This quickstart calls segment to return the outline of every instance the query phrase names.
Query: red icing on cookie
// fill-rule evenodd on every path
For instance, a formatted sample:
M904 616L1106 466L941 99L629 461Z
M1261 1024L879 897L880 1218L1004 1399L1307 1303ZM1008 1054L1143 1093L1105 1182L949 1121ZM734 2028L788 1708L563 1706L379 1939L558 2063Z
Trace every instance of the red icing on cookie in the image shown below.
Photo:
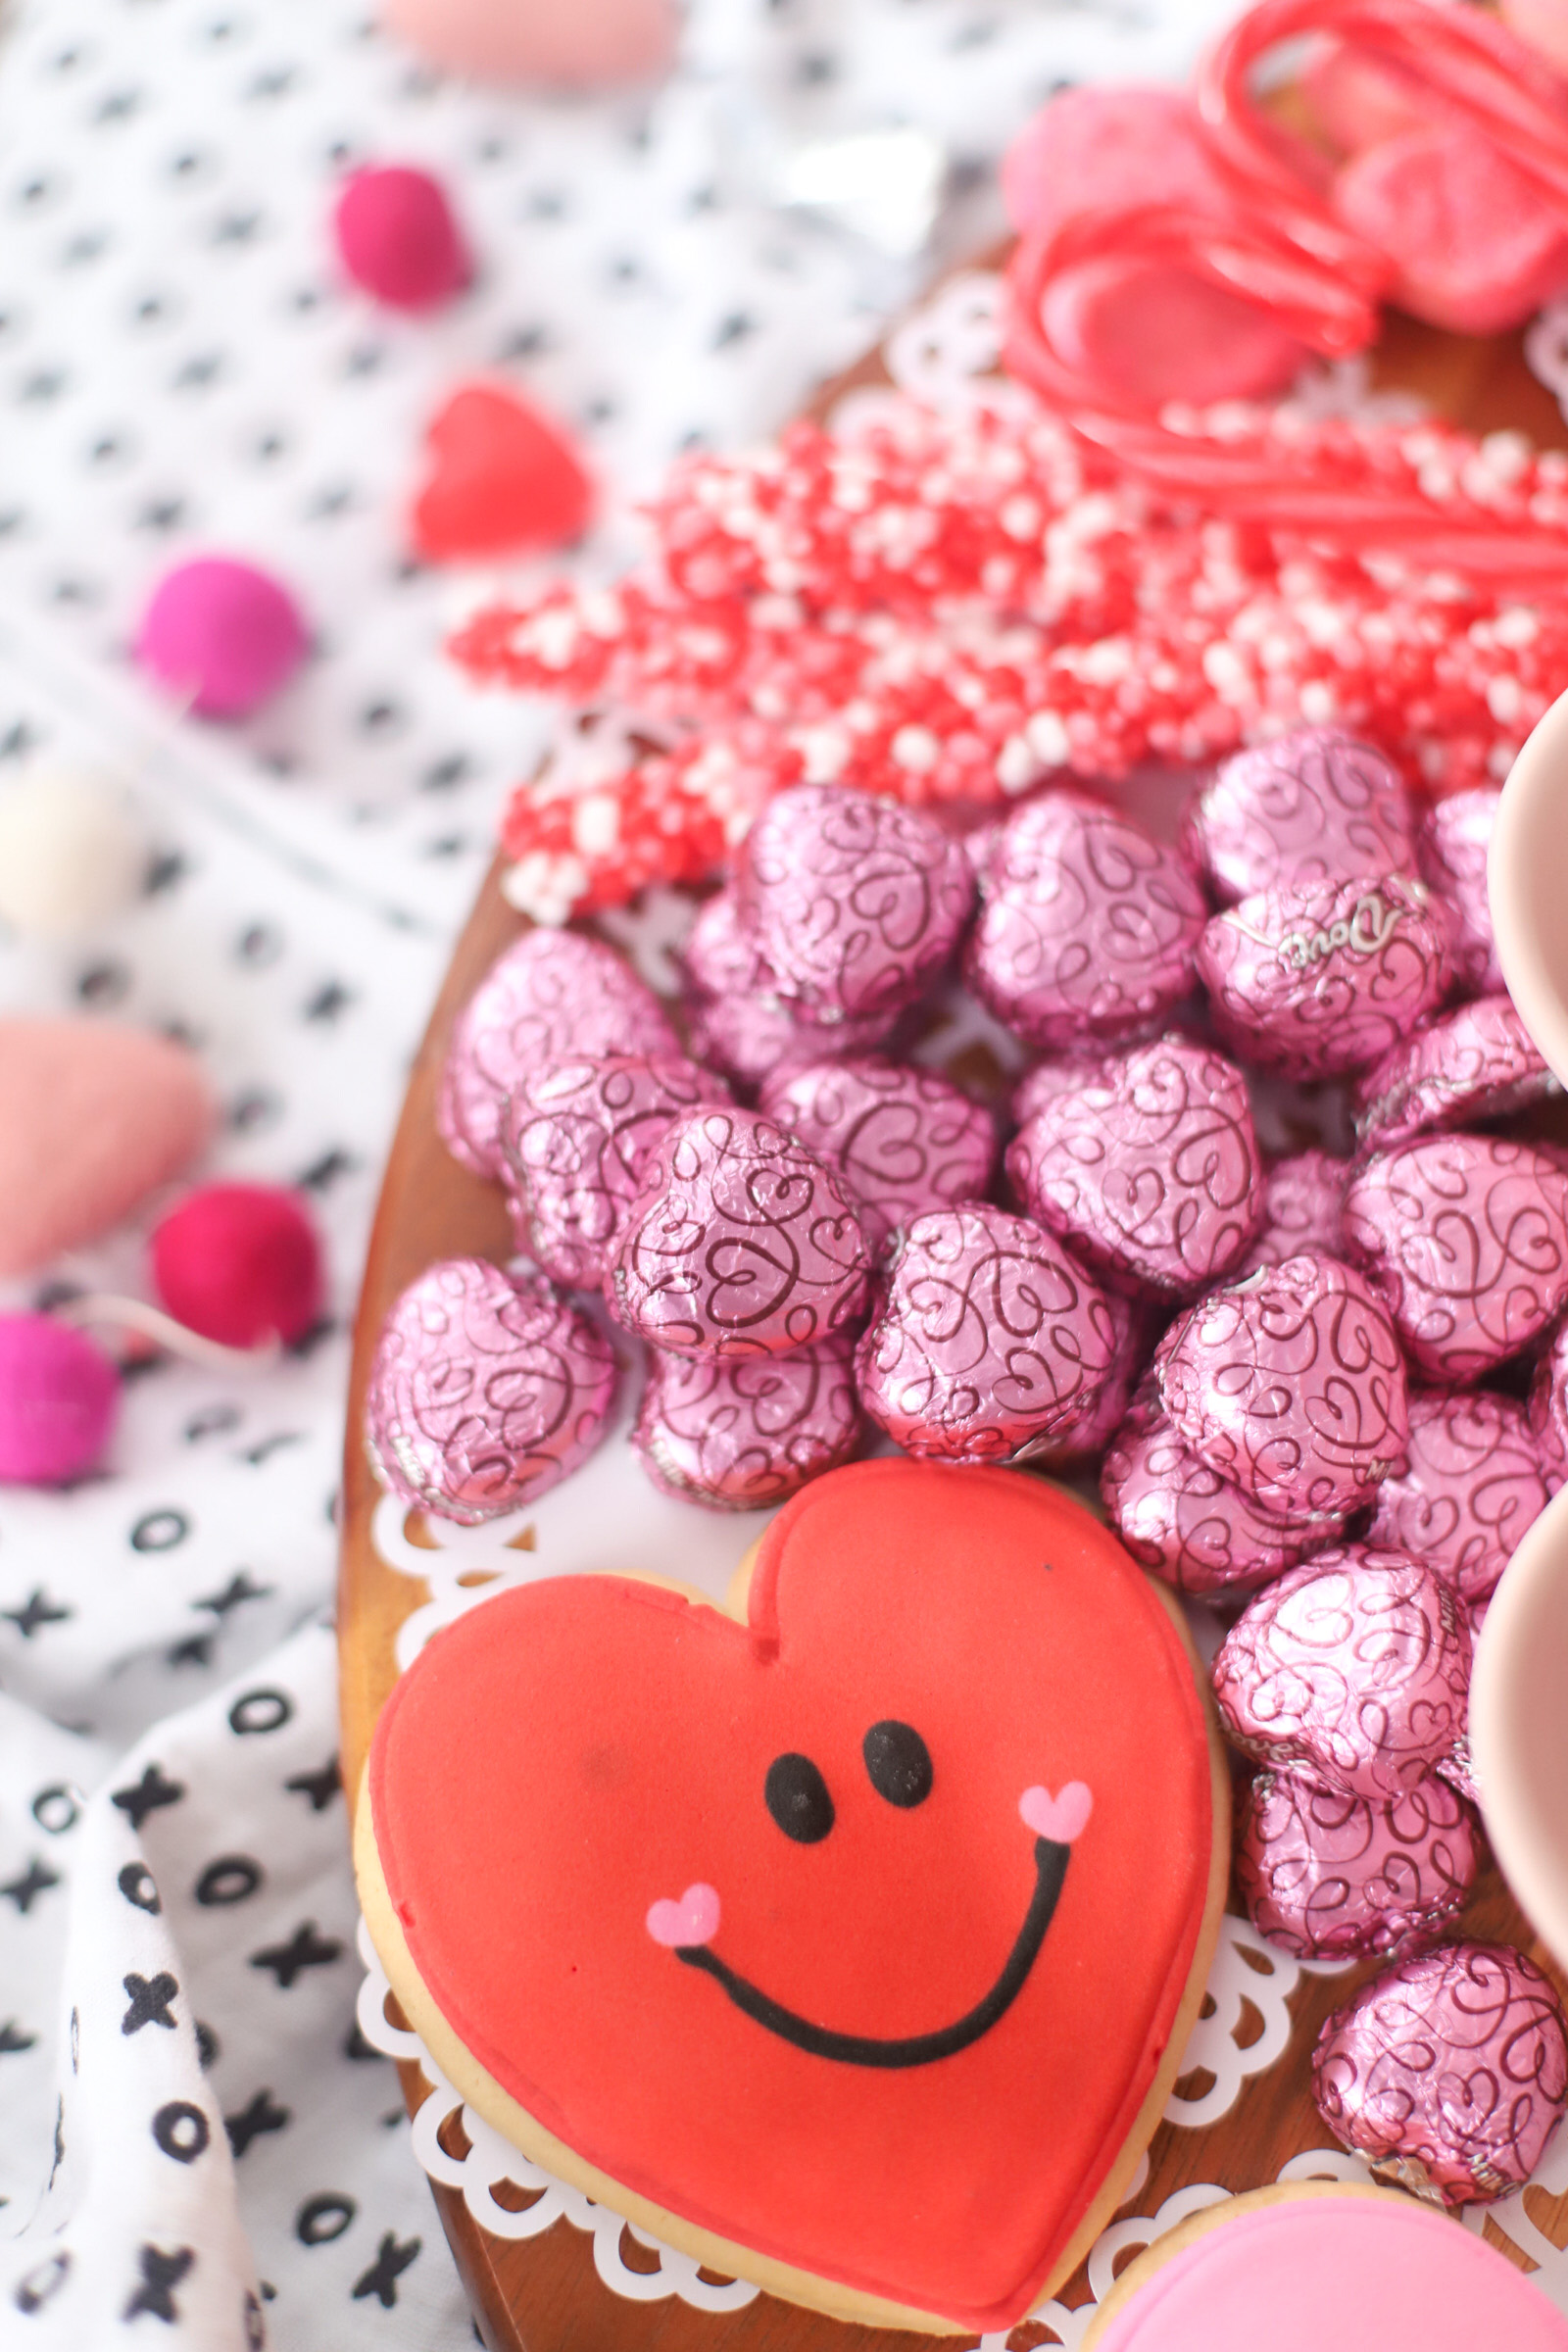
M616 2181L696 2226L819 2277L981 2329L1014 2324L1035 2300L1131 2132L1172 2031L1202 1928L1214 1832L1208 1747L1194 1670L1162 1607L1115 1541L1072 1501L1019 1473L880 1459L830 1473L785 1506L759 1548L746 1628L666 1589L604 1576L544 1581L498 1596L437 1636L391 1696L372 1745L368 1795L385 1883L424 1986L476 2061L539 2122Z

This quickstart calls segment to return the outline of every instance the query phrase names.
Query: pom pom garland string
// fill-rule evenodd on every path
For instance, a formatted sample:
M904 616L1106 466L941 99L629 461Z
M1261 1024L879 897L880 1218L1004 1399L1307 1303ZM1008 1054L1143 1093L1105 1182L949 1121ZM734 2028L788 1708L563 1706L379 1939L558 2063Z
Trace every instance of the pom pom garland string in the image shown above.
M282 1358L282 1340L275 1334L250 1348L229 1347L209 1339L183 1325L149 1301L112 1294L90 1294L58 1302L50 1311L56 1320L77 1328L112 1328L130 1332L154 1343L161 1350L214 1371L264 1370L271 1368Z

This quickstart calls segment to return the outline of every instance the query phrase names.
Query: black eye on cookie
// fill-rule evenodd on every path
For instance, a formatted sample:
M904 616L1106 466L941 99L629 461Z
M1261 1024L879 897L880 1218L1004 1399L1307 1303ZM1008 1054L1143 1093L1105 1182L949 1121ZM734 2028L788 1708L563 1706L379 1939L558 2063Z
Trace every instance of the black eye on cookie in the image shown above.
M862 1740L862 1756L874 1789L890 1803L904 1810L920 1805L930 1792L934 1779L931 1755L921 1736L909 1725L889 1718L872 1726Z

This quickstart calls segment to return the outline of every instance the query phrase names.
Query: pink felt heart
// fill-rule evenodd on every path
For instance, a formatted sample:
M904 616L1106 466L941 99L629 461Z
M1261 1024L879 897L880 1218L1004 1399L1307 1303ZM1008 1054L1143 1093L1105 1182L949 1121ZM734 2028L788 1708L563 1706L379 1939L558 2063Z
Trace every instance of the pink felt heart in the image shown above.
M707 1944L717 1935L720 1919L720 1900L714 1888L701 1882L688 1886L678 1901L664 1897L651 1904L646 1919L648 1933L657 1943L670 1949L691 1948Z
M575 0L570 8L556 0L384 0L381 16L388 28L434 65L480 81L583 88L611 86L662 74L672 59L679 20L670 0Z
M1026 1826L1039 1837L1054 1842L1069 1845L1081 1835L1090 1818L1093 1804L1092 1790L1084 1782L1069 1782L1054 1796L1043 1786L1035 1785L1025 1789L1019 1800L1019 1813Z
M112 1229L151 1192L182 1171L206 1144L217 1114L200 1066L187 1049L143 1031L85 1020L0 1020L0 1277L23 1273Z

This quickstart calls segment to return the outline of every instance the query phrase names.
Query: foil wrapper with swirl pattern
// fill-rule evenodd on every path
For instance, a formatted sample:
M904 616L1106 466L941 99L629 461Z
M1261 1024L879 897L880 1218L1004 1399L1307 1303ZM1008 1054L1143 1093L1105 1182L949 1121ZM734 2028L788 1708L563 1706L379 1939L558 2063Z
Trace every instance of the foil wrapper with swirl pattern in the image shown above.
M1014 1088L1009 1103L1010 1115L1015 1126L1022 1128L1050 1102L1064 1094L1074 1094L1095 1080L1102 1067L1102 1056L1090 1054L1042 1060L1027 1071Z
M1263 1213L1259 1230L1236 1272L1237 1278L1265 1266L1275 1266L1299 1253L1311 1250L1341 1259L1344 1255L1343 1202L1352 1164L1314 1147L1278 1160L1266 1168L1263 1181Z
M1359 1274L1338 1260L1311 1251L1217 1290L1177 1318L1155 1353L1162 1405L1183 1442L1268 1515L1294 1527L1325 1526L1372 1499L1378 1485L1403 1459L1408 1422L1405 1367L1389 1314Z
M1382 752L1335 727L1309 727L1235 754L1224 761L1191 804L1186 828L1216 897L1223 905L1282 887L1348 881L1367 874L1410 871L1415 854L1413 807L1402 775Z
M1101 1472L1101 1495L1126 1548L1141 1564L1179 1591L1200 1598L1249 1596L1333 1539L1343 1521L1295 1534L1274 1522L1183 1444L1160 1407L1154 1380L1147 1379L1109 1446Z
M1197 973L1209 993L1212 1021L1223 1044L1257 1068L1297 1081L1312 1080L1361 1070L1399 1044L1418 1020L1441 1004L1450 985L1449 929L1423 883L1397 873L1283 888L1248 897L1207 923L1196 953Z
M1519 1541L1549 1499L1548 1486L1523 1404L1494 1393L1421 1393L1410 1397L1407 1467L1381 1485L1366 1541L1413 1552L1445 1576L1466 1603L1490 1596Z
M1442 1131L1510 1115L1561 1090L1506 994L1476 999L1436 1019L1403 1040L1362 1076L1355 1088L1357 1141L1363 1150L1385 1150L1427 1132Z
M859 1447L863 1425L852 1368L854 1343L848 1336L828 1339L797 1354L719 1363L650 1350L649 1375L632 1440L652 1480L662 1490L721 1509L754 1510L779 1503L808 1481L851 1459Z
M1261 1164L1243 1072L1214 1050L1172 1036L1109 1058L1078 1090L1062 1090L1040 1107L1007 1150L1006 1172L1027 1213L1070 1243L1086 1262L1114 1285L1168 1299L1190 1297L1220 1277L1241 1257L1256 1227L1262 1206Z
M723 1086L683 1057L612 1054L600 1057L572 1056L546 1064L523 1077L509 1098L503 1117L502 1143L517 1243L553 1279L572 1287L600 1289L649 1160L675 1118L724 1098Z
M1030 1457L1051 1469L1097 1464L1131 1412L1136 1393L1149 1368L1152 1354L1165 1320L1161 1308L1107 1289L1102 1294L1111 1333L1111 1359L1101 1385L1097 1403L1085 1416L1075 1416L1066 1433L1058 1441L1042 1443Z
M1017 1461L1066 1448L1095 1413L1115 1357L1115 1332L1105 1298L1093 1278L1040 1226L986 1204L970 1203L918 1217L896 1238L878 1310L858 1350L856 1367L864 1409L903 1450L919 1457L984 1463Z
M618 1378L615 1356L602 1331L540 1277L514 1277L488 1261L469 1258L437 1261L401 1294L383 1325L368 1385L365 1412L366 1451L377 1479L404 1501L466 1525L479 1524L536 1498L577 1467L599 1443L607 1427Z
M1535 1367L1527 1408L1528 1429L1537 1459L1549 1493L1555 1494L1568 1480L1568 1321L1558 1327Z
M860 1226L836 1176L813 1155L758 1111L712 1107L690 1114L670 1126L648 1163L612 1259L606 1294L615 1318L654 1347L713 1359L792 1353L857 1324L865 1307L869 1256Z
M1477 1872L1476 1838L1464 1804L1447 1783L1432 1775L1386 1805L1332 1788L1298 1768L1257 1771L1242 1802L1236 1822L1235 1865L1238 1886L1252 1925L1271 1941L1299 1959L1344 1960L1410 1955L1429 1948L1443 1936L1461 1908Z
M1380 1802L1394 1801L1436 1769L1464 1754L1472 1640L1457 1595L1438 1573L1408 1553L1352 1544L1322 1551L1252 1597L1213 1661L1212 1682L1225 1731L1243 1751L1269 1765L1299 1764L1337 1788Z
M1347 1247L1386 1299L1410 1363L1434 1386L1474 1384L1545 1332L1568 1304L1568 1177L1552 1155L1520 1143L1459 1132L1418 1141L1374 1156L1352 1179L1345 1203Z
M681 953L694 989L689 1004L689 1040L696 1056L743 1086L757 1086L771 1074L808 1066L826 1058L869 1052L885 1040L894 1015L872 1016L827 1024L808 1020L802 1007L786 1003L779 993L777 978L741 920L736 885L732 881L704 903Z
M1524 2188L1568 2104L1568 2037L1561 2003L1549 1981L1528 1957L1509 1946L1461 1941L1400 1962L1377 1976L1324 2023L1313 2053L1313 2092L1319 2112L1340 2142L1365 2156L1375 2177L1448 2208L1494 2200Z
M892 1015L918 998L950 960L968 921L976 896L973 870L960 843L916 809L833 785L798 785L769 801L746 837L737 876L740 923L770 967L779 993L820 1023Z
M506 1098L514 1086L542 1063L565 1054L616 1053L680 1055L681 1047L659 1001L611 947L576 933L540 928L525 933L499 956L454 1025L438 1096L436 1120L443 1142L461 1163L478 1175L499 1178L503 1172L501 1123Z
M1055 788L1014 811L991 852L979 914L966 955L965 978L984 1005L1026 1042L1048 1053L1084 1054L1151 1035L1194 986L1194 956L1208 912L1200 888L1182 857L1156 842L1130 817L1074 788Z
M761 1109L836 1171L857 1209L873 1255L894 1229L930 1210L985 1195L997 1154L996 1127L990 1113L938 1073L882 1059L858 1058L837 1063L817 1063L763 1086Z
M1432 804L1421 822L1417 853L1419 870L1447 914L1457 983L1467 993L1485 994L1502 991L1505 985L1495 947L1487 881L1488 855L1501 794L1497 786L1470 788Z

